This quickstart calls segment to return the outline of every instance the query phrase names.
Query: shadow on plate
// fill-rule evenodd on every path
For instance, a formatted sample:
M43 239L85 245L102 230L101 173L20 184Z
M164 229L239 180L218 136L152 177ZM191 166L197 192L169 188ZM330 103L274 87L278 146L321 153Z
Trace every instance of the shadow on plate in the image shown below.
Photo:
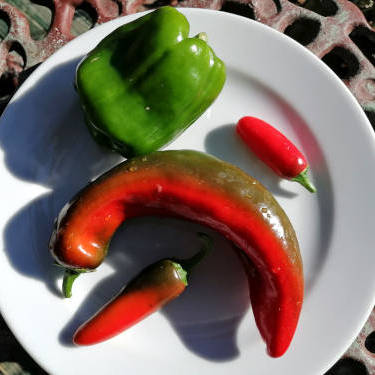
M181 296L167 305L160 311L169 321L186 347L196 354L209 360L218 361L225 361L233 359L238 356L237 335L238 326L249 307L249 296L247 280L242 264L231 243L213 231L194 223L178 219L154 217L129 219L126 226L122 226L114 236L106 262L111 263L114 273L95 285L72 318L63 329L59 338L61 343L66 346L72 346L72 337L76 329L102 306L147 265L164 258L174 257L181 259L188 258L197 252L202 244L195 233L204 231L214 238L214 248L205 259L192 270L188 286ZM249 330L249 336L253 333L254 343L259 340L258 332ZM122 340L127 340L126 331L120 335ZM79 288L79 279L78 277L75 288ZM89 273L80 277L90 277Z
M249 85L258 86L260 90L266 91L268 97L272 98L274 103L284 115L303 148L311 166L311 173L315 174L314 182L317 188L317 199L320 219L319 237L317 254L314 258L314 263L311 267L311 277L305 280L305 288L307 293L311 290L321 271L327 256L332 234L334 211L334 203L332 183L323 152L319 146L314 135L305 122L288 103L255 79L244 76L239 72L232 73L238 75L249 81ZM273 193L277 196L291 199L298 198L298 195L280 186L281 179L261 161L255 155L243 142L235 130L236 123L221 125L208 133L205 139L205 148L208 153L236 165L257 179ZM236 150L235 155L231 150ZM304 191L301 193L310 194Z
M4 233L5 246L9 259L16 270L31 277L42 280L50 290L56 293L56 280L62 271L51 265L52 260L48 252L48 243L55 217L67 200L92 179L121 160L119 156L101 149L92 141L84 125L77 97L73 88L74 72L78 59L56 67L48 73L24 94L15 101L10 103L3 115L7 122L0 127L0 146L4 152L6 165L9 171L20 179L44 186L48 192L28 204L9 220ZM40 111L44 112L45 116L40 116Z
M78 59L58 66L48 72L21 96L7 107L2 120L7 119L0 125L0 146L4 152L6 168L19 179L46 187L46 193L32 201L10 218L3 234L7 256L16 271L41 281L54 295L61 296L58 285L62 275L61 269L52 265L53 261L48 251L48 243L55 217L65 203L91 180L122 160L120 156L100 148L91 138L83 123L83 118L73 86L74 72ZM230 360L238 355L236 335L238 325L249 306L248 288L247 281L237 257L225 253L233 251L232 246L217 234L212 233L216 239L217 248L193 276L188 290L178 299L162 310L162 314L168 319L185 345L196 354L217 361ZM88 295L74 316L60 334L60 341L68 346L73 331L142 268L161 257L190 255L196 251L198 243L195 233L197 229L194 224L170 219L144 218L129 222L116 233L106 263L115 269L114 274L98 283ZM40 111L44 111L45 116L40 116ZM79 278L75 287L79 287ZM254 340L260 340L254 334Z

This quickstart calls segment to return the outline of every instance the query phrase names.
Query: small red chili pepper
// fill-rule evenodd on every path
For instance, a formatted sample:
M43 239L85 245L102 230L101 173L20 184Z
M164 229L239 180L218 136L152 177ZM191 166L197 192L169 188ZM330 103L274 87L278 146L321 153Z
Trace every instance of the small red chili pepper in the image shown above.
M309 180L307 176L309 168L305 157L292 142L276 129L264 121L254 117L247 116L240 119L237 124L236 129L238 133L250 149L267 165L274 170L276 174L283 178L298 182L310 192L316 192L316 189Z
M134 325L177 297L183 292L188 284L187 277L193 267L202 260L212 247L212 240L205 234L199 233L200 238L205 242L201 250L191 258L187 260L164 259L157 262L146 268L137 276L113 299L103 307L91 318L85 323L78 328L73 337L73 342L78 345L93 345L109 339L119 334Z

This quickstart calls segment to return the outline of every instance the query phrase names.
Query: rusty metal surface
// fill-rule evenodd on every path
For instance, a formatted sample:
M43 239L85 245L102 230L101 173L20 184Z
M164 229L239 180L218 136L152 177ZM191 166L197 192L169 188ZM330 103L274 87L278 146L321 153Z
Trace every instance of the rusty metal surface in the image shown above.
M346 84L368 115L375 128L375 33L363 14L352 2L362 7L366 15L375 16L375 0L288 0L129 0L50 0L49 4L52 10L52 20L44 38L36 39L32 34L30 21L22 11L10 3L16 0L0 1L0 19L8 25L8 31L5 36L0 33L0 108L5 105L19 85L35 67L59 48L75 37L73 22L78 8L84 5L89 6L93 14L94 24L100 24L120 16L137 12L167 4L180 7L197 7L228 11L253 18L291 36L309 49L329 65ZM375 308L370 318L356 340L340 361L329 371L326 375L375 375ZM7 333L7 346L12 348L12 356L7 356L5 346L0 344L3 354L0 358L0 374L6 369L7 373L12 374L11 367L4 361L17 361L16 349L20 347L11 334ZM42 370L38 371L36 365L31 365L33 374L45 374ZM40 3L47 4L49 0L31 0ZM9 332L3 323L0 332ZM19 348L20 354L25 352Z
M357 338L345 355L345 357L354 358L361 362L366 364L369 375L375 375L375 308L370 317Z
M375 309L374 309L365 325L355 341L340 360L325 374L327 375L375 375Z
M312 41L305 46L324 61L331 52L337 59L342 58L342 64L351 65L352 73L349 67L347 72L338 73L362 106L368 112L375 112L375 68L365 53L373 56L375 45L375 33L358 7L346 0L331 0L335 5L336 10L333 15L324 16L313 11L302 7L287 0L280 0L276 2L272 0L251 0L256 19L282 32L299 22L299 27L303 28L306 24L306 33L308 33L307 28L315 25L316 35L312 35ZM368 44L367 50L372 49L365 52L358 47L364 43ZM367 41L361 43L358 39ZM351 39L356 39L357 44Z
M7 327L1 316L0 317L0 375L47 375L47 373L40 368L31 358L20 345Z
M71 32L72 23L76 7L82 4L83 0L53 0L53 20L49 31L46 37L40 40L34 40L31 36L29 23L27 17L19 10L15 7L7 3L0 0L0 14L7 16L6 22L10 25L8 33L0 44L0 75L7 78L2 80L3 85L7 84L10 88L0 98L4 103L9 99L19 84L19 77L22 72L30 69L46 59L54 52L69 41L74 38ZM90 4L97 14L97 24L105 22L127 13L133 9L131 3L124 0L119 5L111 0L85 0L85 2ZM15 50L18 54L11 54Z
M229 3L236 3L241 4L243 9L251 6L256 19L282 32L290 33L293 28L306 28L305 34L316 32L311 41L307 40L306 47L329 64L330 62L338 64L348 65L347 72L342 74L340 78L345 82L367 113L375 114L375 71L374 64L375 34L361 11L352 3L347 0L320 0L328 1L335 10L334 14L327 17L312 10L301 6L309 0L297 0L295 4L288 0L238 0L234 1L216 0L174 0L168 1L142 0L120 0L116 2L112 0L51 0L50 5L53 11L51 26L46 37L40 40L34 40L31 36L28 20L22 12L12 5L0 0L0 16L7 17L6 21L9 25L9 31L0 45L0 74L3 78L3 85L8 84L8 92L3 93L1 100L4 104L10 97L22 79L22 74L43 61L55 51L74 37L71 31L75 10L83 4L89 5L96 15L96 25L123 15L130 14L164 4L170 4L182 7L198 7L216 9L224 8ZM341 72L335 71L339 76Z

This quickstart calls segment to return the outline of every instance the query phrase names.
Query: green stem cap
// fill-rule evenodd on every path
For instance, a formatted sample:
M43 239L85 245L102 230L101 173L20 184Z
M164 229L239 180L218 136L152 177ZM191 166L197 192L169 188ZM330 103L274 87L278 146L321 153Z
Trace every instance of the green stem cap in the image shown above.
M203 244L200 250L194 255L190 258L185 260L177 261L187 273L190 273L193 268L199 263L200 263L205 256L211 251L213 242L211 238L207 234L200 232L199 231L198 235L202 241L204 243Z
M307 175L309 168L310 167L306 167L300 174L293 178L292 177L292 181L295 181L299 183L307 189L308 191L313 193L316 192L316 188L315 187L310 181Z
M72 295L72 286L75 280L80 274L82 272L73 271L75 270L66 269L64 275L62 288L63 294L65 298L70 298Z

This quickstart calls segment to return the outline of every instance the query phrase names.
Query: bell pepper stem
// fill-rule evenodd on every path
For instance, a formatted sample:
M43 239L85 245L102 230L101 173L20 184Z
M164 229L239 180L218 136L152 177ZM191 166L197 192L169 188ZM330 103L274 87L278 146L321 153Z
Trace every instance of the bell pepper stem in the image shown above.
M66 268L64 275L62 287L63 294L65 298L70 298L72 295L72 287L75 280L80 274L81 273L73 270L67 269Z
M292 177L292 181L295 181L299 183L307 189L308 191L313 193L316 192L316 189L314 185L312 184L307 175L307 173L309 169L309 167L306 167L300 174L293 178Z
M208 37L207 33L203 32L201 32L197 34L194 38L195 38L205 41L203 42L208 42Z
M194 267L204 259L211 250L213 241L212 240L207 234L200 232L199 231L198 235L202 241L204 243L203 244L200 250L190 258L185 260L180 261L178 262L187 273L189 274Z

